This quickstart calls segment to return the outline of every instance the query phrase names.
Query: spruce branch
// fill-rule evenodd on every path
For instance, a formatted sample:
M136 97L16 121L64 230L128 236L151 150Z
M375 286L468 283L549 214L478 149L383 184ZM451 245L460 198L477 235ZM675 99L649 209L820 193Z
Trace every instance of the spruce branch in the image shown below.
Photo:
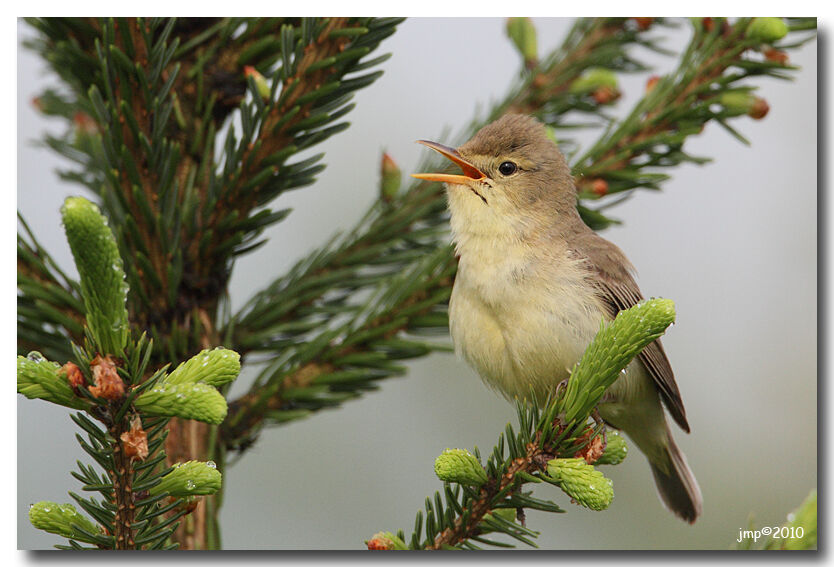
M68 337L75 342L82 340L85 308L80 297L80 287L78 282L70 278L62 271L49 254L36 239L22 216L18 215L18 221L25 235L18 234L17 245L17 283L19 291L17 309L18 331L18 355L24 355L30 351L40 349L48 359L68 359L72 354Z
M738 83L744 79L760 76L790 78L786 71L797 70L783 61L772 61L760 53L772 48L758 36L749 32L751 19L740 19L731 25L726 19L704 19L693 21L694 34L675 71L664 77L655 77L647 87L647 92L627 117L611 128L574 162L573 171L578 179L579 199L590 200L638 188L657 189L670 176L656 172L658 168L673 167L685 162L700 164L710 160L688 154L681 148L688 137L700 133L708 122L716 122L743 142L748 142L728 124L728 120L745 113L760 120L765 114L757 114L753 106L756 100L751 94L752 88ZM741 113L727 103L729 95L739 95L751 105ZM785 27L785 32L803 30L807 22L803 21Z
M193 417L217 423L227 411L224 397L210 384L225 384L237 377L237 355L213 350L181 365L175 375L174 395L167 397L159 391L166 386L166 366L152 373L148 371L154 344L143 335L134 342L128 329L123 265L113 235L98 208L83 197L68 198L62 210L67 237L81 279L79 290L86 314L84 345L72 345L74 361L61 366L44 358L38 351L18 358L17 391L26 396L81 410L71 418L86 435L75 436L82 448L104 472L79 462L73 476L83 484L83 491L100 493L101 500L69 494L95 522L79 514L74 506L43 502L29 510L33 526L69 538L69 549L84 548L80 542L104 549L140 549L177 547L168 542L178 519L194 509L193 496L212 494L220 488L220 474L212 463L188 463L176 469L166 468L164 446L168 416ZM159 506L161 498L169 498L171 505Z
M230 260L263 244L256 238L266 227L286 217L288 210L273 211L263 207L284 191L310 184L321 169L321 155L292 163L294 156L348 127L338 120L354 107L348 102L354 92L373 83L382 71L365 72L385 60L387 55L367 58L397 28L398 18L298 18L271 20L255 18L194 19L45 19L28 20L42 35L28 45L41 52L65 81L69 91L47 91L36 103L45 113L62 116L73 124L64 136L47 138L48 144L80 165L82 170L66 173L65 178L83 183L100 196L102 208L112 221L122 255L134 259L126 268L131 291L130 309L135 327L150 330L160 346L167 345L169 352L157 353L157 360L176 359L220 342L216 330L217 307L228 279ZM253 74L272 79L268 98L264 99ZM224 156L215 161L215 137L225 128ZM239 131L228 120L235 111L243 124ZM80 67L77 77L66 71Z

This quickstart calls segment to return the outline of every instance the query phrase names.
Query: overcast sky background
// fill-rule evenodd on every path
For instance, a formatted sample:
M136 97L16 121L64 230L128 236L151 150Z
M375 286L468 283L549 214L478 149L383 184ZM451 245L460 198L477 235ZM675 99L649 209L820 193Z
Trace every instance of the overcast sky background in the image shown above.
M693 527L678 521L660 505L646 461L635 449L622 465L604 469L614 482L616 498L607 512L591 512L574 505L556 488L536 487L537 494L556 500L569 512L563 515L528 513L528 526L541 532L538 544L545 549L727 549L753 512L759 525L778 525L816 484L817 264L817 66L815 42L791 54L791 62L802 67L794 83L765 79L754 81L772 108L764 121L741 118L733 124L753 142L748 148L714 125L686 143L688 152L715 158L714 164L675 168L662 193L644 191L609 212L625 222L603 234L623 249L640 272L638 280L645 295L669 297L677 304L677 321L664 339L687 409L693 434L675 432L704 492L704 516ZM411 529L425 498L442 486L433 473L433 459L446 447L491 449L507 422L515 420L512 406L482 385L472 370L452 355L436 355L412 362L408 376L382 381L380 391L288 426L267 430L240 462L225 472L226 493L221 518L225 549L363 549L363 541L379 530ZM395 55L383 65L385 76L357 96L349 130L322 144L328 166L315 185L281 196L278 205L295 211L271 232L269 244L238 261L229 287L235 308L338 230L351 228L376 197L380 154L385 148L408 174L427 150L413 140L436 139L447 125L456 131L471 119L477 106L502 97L518 71L518 56L504 36L503 19L415 19L408 20L380 49ZM68 165L34 141L63 125L37 115L29 101L55 79L37 57L21 48L18 53L18 207L39 238L68 272L75 273L60 223L59 208L65 196L85 193L81 187L61 183L54 170ZM18 396L18 547L26 549L48 548L62 539L33 529L27 521L28 504L41 500L70 501L66 491L80 489L69 473L77 460L88 461L74 439L76 430L64 408ZM536 18L541 54L558 45L571 22L564 19ZM624 77L617 112L623 115L641 94L648 74ZM691 33L685 21L677 30L664 30L666 47L680 51ZM640 52L660 73L673 68L676 59ZM32 32L20 23L20 40ZM582 139L589 143L598 132L586 132Z

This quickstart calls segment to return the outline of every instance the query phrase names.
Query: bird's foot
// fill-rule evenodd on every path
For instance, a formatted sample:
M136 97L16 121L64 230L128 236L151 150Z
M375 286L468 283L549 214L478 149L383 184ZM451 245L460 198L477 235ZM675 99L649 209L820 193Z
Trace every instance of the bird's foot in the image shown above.
M602 450L604 451L607 446L607 427L605 422L601 416L597 407L592 410L591 416L596 424L602 426L602 442L603 440Z

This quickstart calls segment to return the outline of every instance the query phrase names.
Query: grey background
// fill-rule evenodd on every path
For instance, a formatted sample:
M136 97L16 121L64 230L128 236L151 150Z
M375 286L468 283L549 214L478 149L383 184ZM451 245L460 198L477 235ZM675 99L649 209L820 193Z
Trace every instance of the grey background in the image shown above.
M790 55L802 68L793 84L769 79L756 81L772 109L764 121L741 119L734 123L753 143L747 148L713 125L687 143L689 152L716 158L712 165L678 167L662 193L642 192L611 212L625 223L603 233L624 250L637 267L643 293L675 299L679 319L664 338L685 401L693 433L676 436L703 488L705 516L693 527L676 520L659 504L645 459L634 450L624 464L604 470L614 481L616 498L608 511L596 514L571 504L555 487L536 491L563 504L568 515L528 514L528 526L543 532L538 542L544 549L727 549L753 512L759 525L777 525L817 483L816 375L817 371L816 43ZM433 475L432 461L444 448L478 446L488 452L514 413L510 405L483 386L475 374L452 355L436 355L411 363L408 376L384 381L379 391L301 422L265 431L253 449L225 474L226 495L221 517L225 549L362 549L364 540L379 530L410 529L425 497L442 486ZM358 94L350 130L325 143L327 168L315 185L280 197L280 207L294 207L294 213L270 233L270 244L239 261L229 288L236 307L337 230L351 228L377 195L379 154L385 148L408 174L426 150L412 142L419 138L437 138L445 125L457 130L469 121L477 105L501 98L518 70L518 57L504 36L501 19L418 19L407 20L381 50L394 52L379 83ZM57 213L64 198L84 191L59 181L54 169L67 166L50 151L32 144L46 131L60 131L62 124L37 115L29 101L55 80L32 53L18 50L18 206L44 244L68 271L75 273ZM27 504L41 500L70 501L66 491L80 488L68 474L77 459L88 461L74 440L75 430L64 409L18 396L18 547L30 549L48 548L61 538L38 532L27 523ZM559 44L570 22L563 19L536 18L541 53ZM621 78L624 96L616 106L622 115L642 92L646 74ZM690 34L687 23L667 34L666 47L681 49ZM648 54L658 73L672 68L676 59ZM32 33L19 23L20 40ZM597 132L585 132L582 139L590 142ZM243 375L238 393L251 375Z

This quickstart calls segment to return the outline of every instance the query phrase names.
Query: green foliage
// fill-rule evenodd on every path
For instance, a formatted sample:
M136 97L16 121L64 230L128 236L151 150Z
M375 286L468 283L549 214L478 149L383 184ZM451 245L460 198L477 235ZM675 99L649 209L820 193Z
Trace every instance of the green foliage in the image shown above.
M646 346L661 336L669 325L673 323L675 318L674 302L667 299L653 299L641 302L629 309L620 311L611 323L603 326L598 334L586 350L573 372L564 396L563 405L567 422L583 422L602 397L605 390L612 385L631 360Z
M538 56L537 35L535 27L529 18L518 18L508 18L506 30L508 36L522 57L524 63L528 66L535 66Z
M817 490L812 490L797 509L787 515L787 520L783 525L774 527L770 525L757 527L751 514L749 518L747 528L739 531L739 536L731 548L738 550L817 550Z
M81 197L69 197L65 202L61 210L65 231L80 277L81 293L84 300L87 322L96 347L102 354L120 354L127 343L129 332L127 310L125 306L127 291L122 261L113 235L99 209L96 205Z
M217 389L207 384L195 383L167 384L163 383L147 390L134 400L134 404L137 409L149 415L185 418L215 424L221 423L227 414L227 406L225 398L219 393Z
M240 355L234 351L218 347L211 350L205 349L187 361L179 365L176 369L163 379L162 383L167 385L191 383L201 383L216 387L222 386L236 379L240 372Z
M817 549L817 493L814 489L796 510L788 515L788 521L785 525L791 533L799 533L797 528L802 528L802 537L792 538L777 538L772 537L766 546L767 549L804 550Z
M176 464L167 474L162 477L160 482L149 489L150 494L155 495L167 494L174 497L187 497L212 494L216 493L221 487L222 477L221 473L217 470L214 462L189 461L184 463Z
M591 68L586 71L579 77L570 84L569 91L576 94L583 94L592 92L599 88L604 87L615 89L618 87L618 80L616 74L609 70L604 68Z
M752 20L746 32L746 37L750 39L770 43L783 38L788 32L788 26L782 18L772 17L759 17Z
M29 515L32 526L70 539L68 549L84 548L79 542L105 549L156 549L177 547L168 541L179 519L189 511L182 498L215 493L220 488L221 476L212 463L191 462L173 469L166 469L164 448L167 420L157 416L192 417L217 424L225 417L226 401L213 385L228 384L240 372L238 353L217 349L201 353L172 372L176 384L159 384L166 376L164 367L152 374L147 371L154 347L144 334L136 342L131 339L127 321L122 262L113 236L97 207L83 198L70 198L62 209L66 233L81 279L80 292L87 316L88 339L83 346L72 345L75 362L60 366L34 351L26 357L18 356L18 391L26 396L85 411L71 417L87 437L77 436L78 443L103 471L104 475L79 461L74 477L82 482L84 492L99 492L101 500L69 494L95 522L80 514L73 505L41 502L31 507ZM168 504L160 501L164 496L172 497Z
M604 452L595 463L597 465L616 465L621 463L627 456L628 448L624 437L615 431L608 431L606 438L606 446Z
M487 477L483 468L475 457L465 449L446 449L435 461L434 469L436 474L441 481L448 482L454 482L474 486L480 486L487 482Z
M547 462L547 480L556 484L568 495L580 505L597 511L607 509L613 498L613 486L611 480L606 478L592 466L587 464L584 458L558 458Z
M33 351L27 357L17 356L17 391L30 399L40 399L64 406L77 409L86 409L90 406L85 400L75 395L59 365L44 358L39 352Z
M41 501L30 506L29 513L29 519L33 526L39 529L68 538L88 543L96 543L96 538L87 536L87 534L97 534L97 528L90 520L80 514L72 504L59 504L48 501Z

